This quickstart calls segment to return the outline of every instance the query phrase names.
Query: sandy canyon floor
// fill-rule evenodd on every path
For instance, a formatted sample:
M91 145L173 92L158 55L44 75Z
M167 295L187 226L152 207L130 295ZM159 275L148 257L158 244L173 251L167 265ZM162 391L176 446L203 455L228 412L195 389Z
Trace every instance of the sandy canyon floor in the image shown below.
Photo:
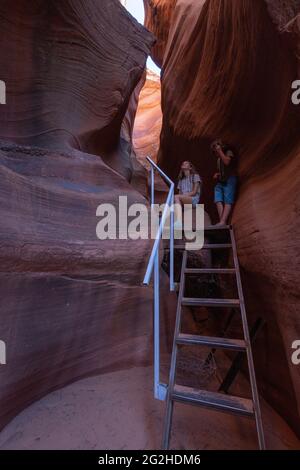
M0 449L69 449L80 450L147 449L160 449L165 405L152 397L152 367L130 369L85 379L52 393L29 407L17 416L0 434ZM257 444L254 423L248 420L184 405L175 405L172 449L255 449ZM300 442L285 423L266 403L262 403L262 408L267 445L269 449L300 449Z

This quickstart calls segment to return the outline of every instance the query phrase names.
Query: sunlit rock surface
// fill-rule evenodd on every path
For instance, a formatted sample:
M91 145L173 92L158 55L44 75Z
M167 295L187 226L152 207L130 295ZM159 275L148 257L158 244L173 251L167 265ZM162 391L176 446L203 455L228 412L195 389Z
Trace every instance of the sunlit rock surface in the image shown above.
M140 95L139 100L133 134L133 144L139 161L144 164L147 156L151 156L155 160L156 160L159 148L161 127L162 123L161 100L161 90L160 77L148 70L146 80Z

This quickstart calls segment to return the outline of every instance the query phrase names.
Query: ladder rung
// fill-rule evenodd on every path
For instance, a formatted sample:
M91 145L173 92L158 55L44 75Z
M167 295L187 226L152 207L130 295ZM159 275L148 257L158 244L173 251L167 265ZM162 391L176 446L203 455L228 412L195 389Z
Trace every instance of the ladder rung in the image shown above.
M235 269L231 269L225 268L227 269L216 268L196 269L188 268L185 270L185 274L234 274L236 273Z
M172 395L172 399L176 401L199 405L208 408L214 409L220 411L236 414L243 416L254 417L254 409L252 400L208 391L197 390L193 388L175 385Z
M196 307L200 306L207 307L230 307L234 308L240 306L240 301L237 299L221 299L199 298L183 298L182 301L182 305L187 306Z
M204 231L220 231L229 230L233 227L229 225L223 226L216 226L212 225L214 226L208 226L204 228Z
M225 338L210 337L194 335L184 334L179 334L176 340L177 344L186 345L197 345L208 346L212 348L218 348L231 350L236 351L245 352L247 348L246 343L244 340L231 339Z
M228 243L224 243L226 244L204 244L202 248L198 249L201 250L215 250L213 249L220 250L232 248L232 244ZM181 244L183 243L177 244L175 242L174 249L186 250L186 244ZM170 250L168 249L167 249L168 251ZM190 242L185 242L188 243Z

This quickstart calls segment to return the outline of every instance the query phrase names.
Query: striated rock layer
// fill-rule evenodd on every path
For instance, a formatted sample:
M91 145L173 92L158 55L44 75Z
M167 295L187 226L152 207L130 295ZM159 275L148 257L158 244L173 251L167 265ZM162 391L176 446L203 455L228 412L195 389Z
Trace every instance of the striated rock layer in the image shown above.
M153 27L154 32L164 30L168 38L164 49L162 83L162 99L163 121L159 162L172 177L176 177L182 160L189 159L195 163L205 182L204 202L214 216L212 175L216 170L216 164L208 149L213 138L221 138L237 147L240 157L240 192L233 216L241 264L244 274L244 283L250 324L261 315L268 323L254 347L259 387L269 402L283 415L299 434L300 391L300 369L291 362L292 342L300 337L298 272L299 268L299 219L300 205L298 188L300 183L299 160L300 147L299 126L299 108L291 103L291 84L298 76L297 45L289 34L281 32L291 30L286 25L293 25L293 32L298 34L296 16L300 5L296 0L282 1L241 0L237 1L201 0L177 0L176 5L166 0L163 5L167 12L167 3L173 9L171 25L169 14L165 19L162 14ZM147 26L151 26L161 1L149 1Z
M151 340L152 324L152 291L141 286L151 243L147 241L108 240L100 242L96 237L96 209L100 203L109 203L118 208L118 195L126 195L129 203L143 203L146 199L127 182L132 178L131 152L132 118L134 114L134 91L142 76L153 36L134 21L117 0L58 0L29 2L20 0L13 3L3 0L0 7L2 52L0 59L0 77L7 83L7 106L0 106L0 284L1 305L0 320L0 338L7 344L7 365L0 368L0 429L20 410L50 391L83 376L152 362ZM165 294L162 308L168 325L168 308L175 309L171 297ZM165 349L169 338L166 332L161 347ZM166 285L162 277L162 291Z
M121 125L133 90L140 80L150 48L154 41L153 36L134 20L117 0L106 0L100 3L93 0L88 0L84 3L78 0L51 0L47 2L40 0L33 2L18 1L13 6L10 1L4 0L0 7L1 26L0 35L3 53L0 60L1 79L6 82L8 91L8 104L1 110L0 121L2 138L26 145L35 145L63 149L74 148L101 156L119 171L124 173L123 167L130 166L119 146Z

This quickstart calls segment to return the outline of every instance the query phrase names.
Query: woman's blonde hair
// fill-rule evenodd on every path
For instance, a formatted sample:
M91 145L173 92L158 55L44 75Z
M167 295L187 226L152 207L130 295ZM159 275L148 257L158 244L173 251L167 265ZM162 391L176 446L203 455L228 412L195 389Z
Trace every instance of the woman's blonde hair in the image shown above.
M197 173L195 166L189 161L186 161L189 163L190 167L191 176L192 175L198 174ZM184 174L184 170L181 169L178 177L178 180L182 180L183 179L185 175Z

